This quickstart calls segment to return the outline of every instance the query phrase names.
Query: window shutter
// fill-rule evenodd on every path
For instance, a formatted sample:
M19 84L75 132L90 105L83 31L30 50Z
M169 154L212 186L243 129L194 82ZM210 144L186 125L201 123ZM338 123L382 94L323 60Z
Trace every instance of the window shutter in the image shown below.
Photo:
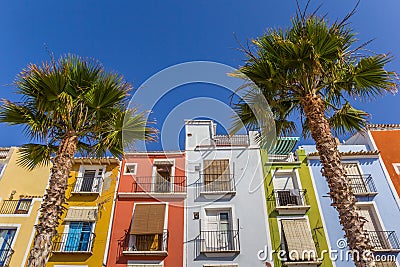
M86 208L78 207L70 207L68 210L65 220L68 221L88 221L86 222L96 221L97 217L97 207L90 207Z
M229 168L229 159L223 159L221 160L205 160L204 163L204 172L205 184L210 183L216 180L221 180L225 181L229 180L230 169Z
M286 240L286 246L289 253L292 251L297 251L297 253L293 252L287 256L291 256L293 260L314 260L317 255L315 245L312 236L310 228L306 219L286 219L281 221L283 230L284 236Z
M393 261L375 261L375 263L376 267L396 267L396 263Z
M159 234L163 233L164 227L164 222L166 206L165 204L137 204L135 207L130 233L131 234L139 235L140 234Z

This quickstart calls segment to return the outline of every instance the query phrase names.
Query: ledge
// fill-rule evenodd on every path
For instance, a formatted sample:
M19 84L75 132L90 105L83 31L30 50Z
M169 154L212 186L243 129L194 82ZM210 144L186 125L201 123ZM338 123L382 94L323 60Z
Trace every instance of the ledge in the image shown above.
M123 255L128 256L164 256L162 257L168 256L168 252L166 251L123 251Z
M228 251L202 251L200 252L206 256L206 257L213 258L228 257L232 257L240 253L240 251L238 250L230 250Z
M230 198L236 195L236 191L211 191L209 192L200 192L200 195L203 197L207 199L224 198Z
M140 192L136 193L128 192L118 192L117 195L121 198L179 198L185 198L187 197L187 193L186 192L174 193L160 193Z
M292 206L278 206L274 209L279 212L278 213L283 215L288 214L300 214L304 215L310 208L310 206L308 205L302 205L300 206L294 205Z

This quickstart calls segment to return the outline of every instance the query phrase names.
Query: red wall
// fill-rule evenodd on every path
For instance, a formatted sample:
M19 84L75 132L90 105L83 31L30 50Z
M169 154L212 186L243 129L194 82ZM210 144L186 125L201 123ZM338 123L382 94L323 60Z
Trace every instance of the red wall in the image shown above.
M396 189L398 195L400 196L400 175L397 174L393 166L393 163L400 163L400 130L382 130L380 131L371 131L372 136L378 149L381 153L382 160L383 160L387 170Z
M160 200L151 198L139 198L135 197L123 198L117 196L113 220L107 267L117 267L127 266L128 260L164 260L164 267L176 267L183 266L183 251L184 229L184 198L178 199L173 198ZM154 256L124 256L122 253L122 246L124 237L130 226L133 212L134 204L144 202L164 202L168 203L168 230L169 234L168 243L168 256L164 257ZM118 192L132 192L135 176L152 176L153 160L166 158L164 153L154 155L152 154L148 155L143 153L127 154L122 164L120 182L118 188ZM185 176L185 158L183 154L168 154L168 159L175 159L175 176ZM133 163L137 163L137 171L136 175L123 175L126 162Z

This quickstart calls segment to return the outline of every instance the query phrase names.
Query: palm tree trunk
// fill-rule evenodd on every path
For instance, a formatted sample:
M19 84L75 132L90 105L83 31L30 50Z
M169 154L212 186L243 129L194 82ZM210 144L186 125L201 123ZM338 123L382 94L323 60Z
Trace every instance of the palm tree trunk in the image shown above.
M368 237L363 230L364 221L360 220L355 203L357 201L347 181L345 170L341 162L341 157L338 150L336 141L332 135L329 124L325 116L325 112L324 104L320 96L308 95L302 100L301 104L308 120L308 124L312 137L316 144L316 149L318 150L321 163L323 167L321 171L328 183L330 190L329 196L333 202L331 205L335 207L339 214L339 218L347 239L349 248L355 253L361 256L353 258L357 267L366 267L375 266Z
M52 249L52 240L59 224L59 220L63 212L63 205L65 201L65 193L68 183L68 179L77 145L77 138L74 133L71 133L62 140L59 147L55 158L53 162L53 166L51 170L51 176L49 181L49 185L40 208L40 215L38 224L36 226L36 234L35 234L33 247L30 252L27 267L45 267L50 253Z

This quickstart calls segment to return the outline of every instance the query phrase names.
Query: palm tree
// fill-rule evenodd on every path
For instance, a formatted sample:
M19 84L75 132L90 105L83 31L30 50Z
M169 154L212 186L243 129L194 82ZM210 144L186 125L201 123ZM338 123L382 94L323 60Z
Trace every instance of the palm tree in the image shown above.
M71 55L67 55L51 62L45 62L40 65L31 64L19 74L16 81L17 93L22 96L22 102L12 102L5 99L0 112L0 121L12 125L23 125L26 134L34 142L21 146L19 164L32 170L35 166L48 165L52 156L51 175L48 188L41 205L39 221L36 227L36 232L27 267L44 267L51 251L52 239L56 233L65 200L65 192L73 158L77 152L84 156L103 156L107 153L118 157L122 155L124 147L139 139L148 140L153 138L154 130L147 126L144 114L131 109L127 109L127 98L132 86L123 80L123 76L107 72L99 62ZM122 130L126 135L122 141Z
M356 266L375 266L372 257L371 248L367 234L363 230L364 219L357 213L356 200L350 188L333 133L338 134L362 130L365 125L368 114L353 107L347 99L352 98L369 99L387 92L393 92L397 89L396 74L385 70L385 65L392 59L388 55L367 53L364 48L365 44L352 50L352 46L357 40L353 31L348 24L348 19L353 15L354 10L342 20L330 24L325 17L320 17L314 13L307 16L299 12L292 20L291 26L286 29L270 29L262 36L252 41L248 48L242 48L247 58L244 65L233 75L247 80L249 87L239 89L247 93L243 99L234 103L234 107L237 111L238 117L233 126L233 133L244 124L246 127L261 130L252 105L255 101L254 85L258 88L267 101L272 112L277 134L286 135L296 130L296 124L292 119L301 116L301 125L305 136L310 133L315 142L323 168L321 171L328 183L330 190L329 194L334 206L338 212L350 249L367 256L354 259Z

